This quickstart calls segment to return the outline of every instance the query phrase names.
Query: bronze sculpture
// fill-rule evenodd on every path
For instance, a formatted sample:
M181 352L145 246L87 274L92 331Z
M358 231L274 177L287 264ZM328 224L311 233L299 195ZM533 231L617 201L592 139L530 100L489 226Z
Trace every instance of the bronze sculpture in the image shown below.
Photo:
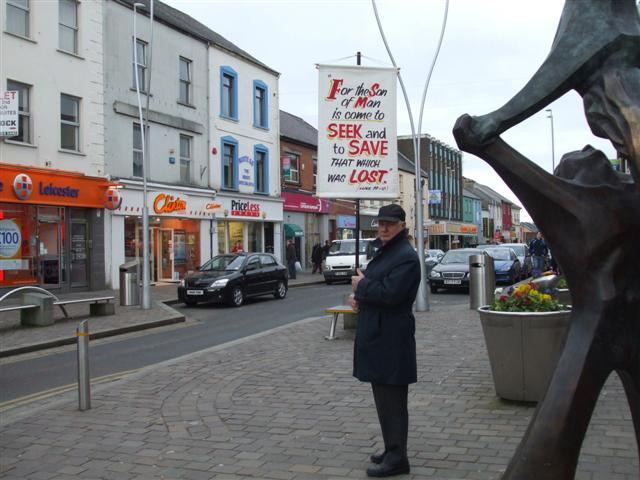
M454 135L460 148L481 158L491 165L523 203L537 225L544 233L570 284L573 305L572 320L564 348L546 392L538 407L523 439L503 476L503 480L557 480L574 478L581 446L600 392L609 375L615 370L623 383L630 408L637 442L640 449L640 18L634 0L566 0L550 54L524 88L500 109L481 117L461 116L454 127ZM498 137L501 133L539 111L573 88L582 96L587 120L593 134L610 140L619 154L628 160L631 175L615 172L604 154L590 147L564 155L554 174L549 174Z

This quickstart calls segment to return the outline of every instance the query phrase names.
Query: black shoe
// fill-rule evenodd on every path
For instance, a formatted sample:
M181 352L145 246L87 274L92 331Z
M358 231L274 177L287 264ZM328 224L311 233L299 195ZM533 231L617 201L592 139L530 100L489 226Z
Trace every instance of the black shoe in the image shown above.
M374 454L372 454L370 458L370 461L375 464L379 464L383 462L386 451L383 451L385 452Z
M371 477L387 477L397 475L406 474L410 473L410 465L406 459L398 463L386 463L384 462L370 467L366 469L366 474Z

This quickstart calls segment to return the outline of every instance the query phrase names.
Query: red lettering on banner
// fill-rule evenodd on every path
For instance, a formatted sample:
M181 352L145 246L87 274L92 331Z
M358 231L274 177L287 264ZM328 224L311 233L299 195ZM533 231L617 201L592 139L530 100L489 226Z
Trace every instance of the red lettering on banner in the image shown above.
M374 183L378 184L382 182L383 178L390 170L359 170L354 169L351 174L349 180L349 184L362 183Z
M327 96L327 100L335 100L340 87L342 85L343 81L342 79L333 79L331 81L329 95Z
M362 138L361 131L362 125L350 124L342 124L332 123L328 125L327 129L329 133L328 138Z
M383 156L388 154L388 140L375 140L377 141L367 140L360 141L354 139L349 142L349 155L353 156L360 155L364 155Z

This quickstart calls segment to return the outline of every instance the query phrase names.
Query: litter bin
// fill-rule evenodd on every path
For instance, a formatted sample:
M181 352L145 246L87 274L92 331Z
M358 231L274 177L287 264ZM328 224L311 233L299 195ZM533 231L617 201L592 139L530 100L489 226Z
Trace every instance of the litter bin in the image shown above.
M469 256L469 268L470 276L469 281L470 305L470 309L476 309L482 306L491 304L493 300L495 288L495 276L494 261L492 257L486 253Z
M140 288L138 278L139 264L138 260L132 260L119 266L120 294L120 305L125 306L140 305Z

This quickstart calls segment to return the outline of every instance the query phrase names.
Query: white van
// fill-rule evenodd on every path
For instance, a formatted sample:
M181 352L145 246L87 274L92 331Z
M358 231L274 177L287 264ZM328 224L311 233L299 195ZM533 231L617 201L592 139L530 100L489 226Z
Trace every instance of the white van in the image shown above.
M341 281L351 282L351 276L355 275L355 239L348 239L346 240L334 240L331 245L329 252L325 260L325 265L323 273L326 284L330 284L334 282ZM359 246L360 253L359 258L360 268L364 271L375 250L371 243L375 239L359 239Z

